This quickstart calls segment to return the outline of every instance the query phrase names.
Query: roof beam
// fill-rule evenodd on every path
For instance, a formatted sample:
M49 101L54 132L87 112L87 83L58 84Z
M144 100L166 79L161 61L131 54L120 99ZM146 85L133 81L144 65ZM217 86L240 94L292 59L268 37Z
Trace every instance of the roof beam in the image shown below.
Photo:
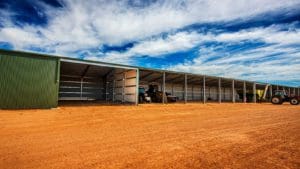
M81 78L83 78L87 73L90 67L90 65L87 65L82 74L81 73Z
M199 82L203 79L201 77L201 80L198 76L198 78L194 77L196 78L191 78L189 82L188 80L188 83Z
M103 76L106 77L114 71L114 69L110 70Z
M151 80L152 81L156 81L163 78L163 75L160 76L156 78Z
M150 72L142 76L140 76L140 79L142 79L155 73L156 72Z
M183 76L181 75L179 75L167 81L168 82L175 82L173 81L179 78Z

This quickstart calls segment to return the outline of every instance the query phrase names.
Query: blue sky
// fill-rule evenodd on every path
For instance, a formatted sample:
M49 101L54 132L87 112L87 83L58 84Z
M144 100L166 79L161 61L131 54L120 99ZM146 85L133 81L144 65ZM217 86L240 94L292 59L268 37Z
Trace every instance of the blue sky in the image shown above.
M0 48L7 49L33 51L79 58L93 60L180 71L244 79L285 85L300 86L300 0L241 0L237 1L227 0L174 0L170 1L156 0L131 0L115 1L91 0L87 1L77 0L0 0Z

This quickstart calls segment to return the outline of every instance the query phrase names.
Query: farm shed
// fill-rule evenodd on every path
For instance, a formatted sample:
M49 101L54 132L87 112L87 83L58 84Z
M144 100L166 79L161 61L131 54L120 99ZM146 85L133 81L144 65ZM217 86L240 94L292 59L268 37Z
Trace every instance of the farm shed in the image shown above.
M155 84L158 90L164 93L168 93L177 97L179 102L199 102L203 103L210 102L216 102L220 103L225 102L258 102L263 90L267 89L266 98L271 99L274 90L285 89L291 95L299 95L299 88L261 83L236 79L195 74L180 72L139 67L85 60L35 53L6 50L0 50L0 69L1 73L0 80L0 109L7 109L34 108L50 108L57 107L59 102L72 101L86 102L109 103L127 103L138 104L139 92L139 88L149 89L149 85ZM166 97L164 94L161 103L166 103Z
M1 73L0 82L0 108L5 109L34 108L50 108L57 107L59 101L83 101L87 102L91 101L115 103L133 103L137 104L138 68L92 61L85 61L76 59L54 56L39 54L24 52L10 51L0 50L0 69Z

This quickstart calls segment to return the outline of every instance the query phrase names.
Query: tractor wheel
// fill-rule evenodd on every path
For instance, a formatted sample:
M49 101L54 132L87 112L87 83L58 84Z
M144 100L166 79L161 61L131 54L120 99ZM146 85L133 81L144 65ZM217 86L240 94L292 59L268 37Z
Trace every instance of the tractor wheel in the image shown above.
M283 102L282 98L277 96L273 96L271 100L272 104L282 104Z
M293 98L290 100L290 104L293 105L298 105L299 104L299 100L297 98Z

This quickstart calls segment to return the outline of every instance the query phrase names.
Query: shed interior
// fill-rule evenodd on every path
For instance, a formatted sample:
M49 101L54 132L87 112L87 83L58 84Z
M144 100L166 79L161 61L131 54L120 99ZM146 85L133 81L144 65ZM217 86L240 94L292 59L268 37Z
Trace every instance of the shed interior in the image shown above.
M135 69L129 69L123 68L113 67L102 65L97 65L85 63L76 63L65 61L61 61L60 77L59 96L59 101L76 101L94 101L112 103L117 102L132 103L136 103L136 96L137 74Z
M140 69L140 87L144 87L145 91L149 90L149 85L152 84L156 85L158 91L163 91L164 89L166 93L169 93L174 96L177 96L179 102L181 101L188 102L199 102L197 101L205 102L209 101L210 102L253 102L255 98L253 93L257 91L261 91L265 89L265 85L261 84L256 84L249 82L238 80L209 76L190 74L180 73L168 71L165 72L165 76L163 71L146 69ZM267 92L267 98L269 95ZM164 88L164 83L165 85L165 90Z

